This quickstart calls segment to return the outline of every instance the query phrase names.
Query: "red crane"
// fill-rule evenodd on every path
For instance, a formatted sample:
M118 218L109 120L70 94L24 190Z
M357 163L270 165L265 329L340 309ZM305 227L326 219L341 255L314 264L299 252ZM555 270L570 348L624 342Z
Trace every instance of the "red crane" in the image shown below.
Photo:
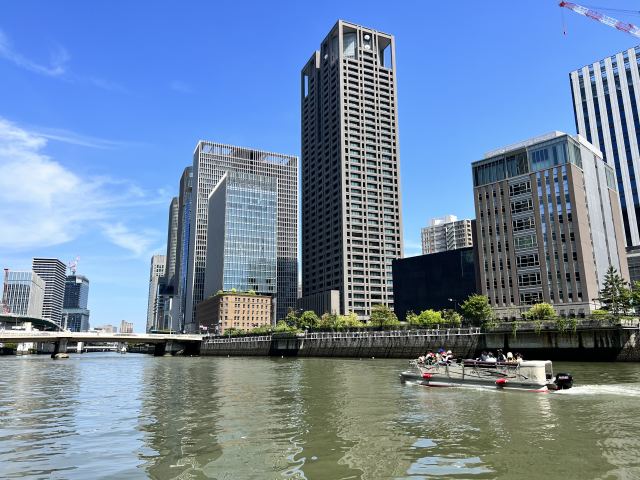
M560 1L559 6L569 9L579 14L619 30L630 34L636 37L640 37L640 27L630 23L623 22L581 5L570 2Z

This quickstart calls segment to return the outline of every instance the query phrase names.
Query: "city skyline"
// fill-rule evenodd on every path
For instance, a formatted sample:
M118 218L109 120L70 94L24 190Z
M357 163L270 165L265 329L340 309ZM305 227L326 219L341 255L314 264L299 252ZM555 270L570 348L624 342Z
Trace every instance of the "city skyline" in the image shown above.
M567 18L568 36L563 37L556 5L480 12L462 39L452 39L453 33L436 24L428 33L417 24L427 13L451 17L458 15L453 8L401 6L384 14L362 13L357 5L331 8L308 23L292 22L294 29L265 40L279 46L280 58L260 59L248 48L254 37L233 44L236 34L226 27L219 37L232 52L236 70L253 61L266 73L263 86L253 89L243 75L233 75L236 86L206 75L173 78L179 66L170 58L164 86L142 73L125 77L108 53L110 49L129 62L144 48L153 60L168 39L155 39L159 44L139 43L128 59L121 43L106 45L88 42L105 59L104 68L88 59L89 51L75 35L93 36L85 28L74 34L64 32L65 20L51 7L45 6L35 14L18 5L11 5L9 15L27 18L47 36L29 36L9 24L0 24L0 71L8 87L2 98L0 146L17 152L25 168L20 169L6 153L0 156L0 170L7 169L24 181L57 178L59 182L48 182L38 198L30 195L33 183L27 182L17 196L15 186L2 184L6 209L2 209L2 220L11 227L0 241L0 257L11 270L28 270L32 257L83 258L82 272L92 279L91 313L97 325L126 318L135 322L137 331L143 330L146 307L145 291L150 253L165 253L167 205L177 192L175 179L189 162L192 145L201 138L300 155L298 86L300 65L338 18L393 34L397 41L400 131L402 147L401 184L406 255L420 252L420 229L425 219L452 211L465 218L474 216L469 164L486 150L555 128L575 133L568 73L637 44L631 37L580 18ZM465 79L469 65L446 58L437 77L424 82L432 65L417 53L440 38L450 39L444 50L453 54L459 47L468 52L494 49L488 66L467 55L477 76L474 84ZM185 37L174 48L201 52L213 45L202 37ZM506 82L507 75L535 61L538 73L535 82L521 77ZM90 100L106 120L119 113L119 122L89 121L81 104ZM539 24L537 39L526 39L516 33L518 20ZM219 106L219 116L199 113L177 126L189 110L200 104ZM131 7L129 20L112 19L130 27L149 13L140 7ZM26 236L27 226L8 212L16 210L33 225L48 227ZM152 100L175 114L157 123L149 115L161 116L157 107L146 109ZM90 14L78 5L71 17L75 21ZM256 11L254 30L260 31L262 20ZM523 111L513 113L510 104L517 100ZM502 38L510 33L516 40L506 46ZM184 9L176 22L194 13ZM273 113L270 123L262 121L267 112ZM428 51L435 55L441 47L431 46ZM147 82L151 95L141 94ZM443 88L456 95L438 95ZM69 102L69 108L61 109L59 101ZM31 99L26 89L40 92ZM478 125L480 117L491 129ZM500 35L486 33L493 27ZM511 55L517 51L526 59Z

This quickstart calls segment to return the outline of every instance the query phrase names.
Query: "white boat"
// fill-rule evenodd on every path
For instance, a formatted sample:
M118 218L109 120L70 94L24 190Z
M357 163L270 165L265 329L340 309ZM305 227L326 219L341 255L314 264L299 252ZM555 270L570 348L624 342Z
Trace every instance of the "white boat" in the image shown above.
M560 373L554 376L551 361L523 361L519 363L487 362L474 360L457 361L429 364L412 361L410 370L405 371L400 374L402 381L412 382L431 387L452 387L465 386L520 390L539 392L545 392L571 388L573 383L572 374Z

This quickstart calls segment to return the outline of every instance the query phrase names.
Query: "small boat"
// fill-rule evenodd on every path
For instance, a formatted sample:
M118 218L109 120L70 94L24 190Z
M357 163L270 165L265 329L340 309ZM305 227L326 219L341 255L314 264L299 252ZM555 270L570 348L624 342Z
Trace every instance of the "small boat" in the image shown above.
M495 362L487 362L469 359L460 361L442 362L433 364L421 363L415 360L411 362L412 369L402 372L400 376L403 382L411 382L432 387L454 387L461 386L484 387L511 390L521 390L539 392L545 392L572 388L573 382L572 374L567 373L559 373L554 376L551 361L523 361L519 363Z

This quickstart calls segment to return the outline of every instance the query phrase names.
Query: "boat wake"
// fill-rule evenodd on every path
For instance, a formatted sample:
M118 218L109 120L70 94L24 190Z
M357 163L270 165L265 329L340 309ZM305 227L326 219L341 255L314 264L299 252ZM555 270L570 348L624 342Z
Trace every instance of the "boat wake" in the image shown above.
M634 397L640 397L640 384L633 383L631 384L592 385L574 385L571 389L555 392L555 394L566 395L608 395Z

